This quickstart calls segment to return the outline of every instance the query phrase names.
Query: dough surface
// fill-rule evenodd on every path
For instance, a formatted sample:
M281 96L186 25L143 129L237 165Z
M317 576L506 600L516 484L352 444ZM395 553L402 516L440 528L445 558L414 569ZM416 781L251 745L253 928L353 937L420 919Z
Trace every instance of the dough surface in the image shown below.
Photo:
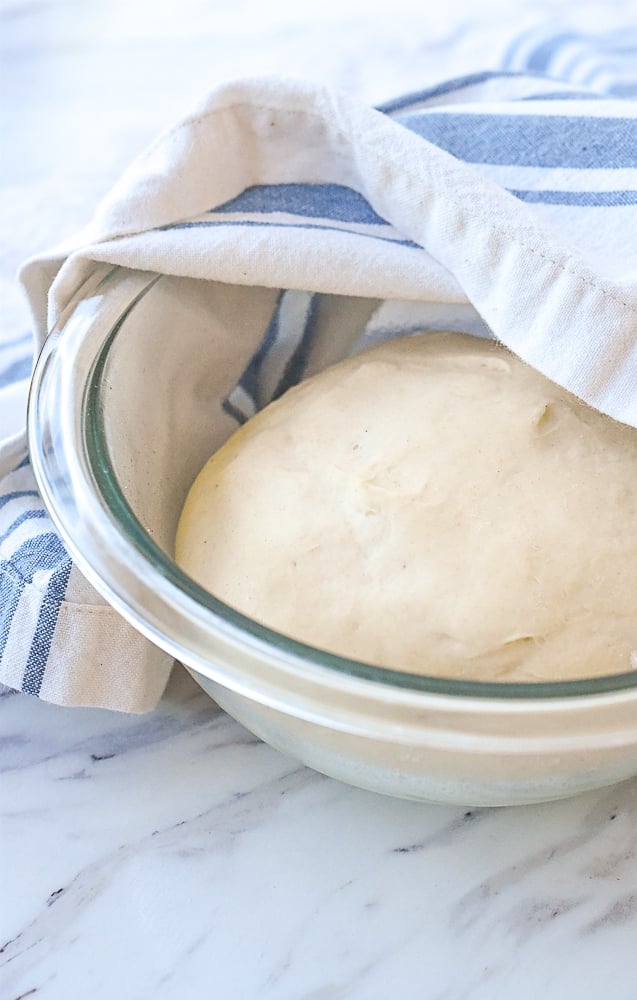
M220 599L266 625L316 647L370 663L414 673L479 680L520 681L555 680L630 671L637 667L637 432L589 408L499 346L467 335L419 334L390 342L332 367L285 394L240 429L205 465L188 495L177 533L176 558L185 571Z

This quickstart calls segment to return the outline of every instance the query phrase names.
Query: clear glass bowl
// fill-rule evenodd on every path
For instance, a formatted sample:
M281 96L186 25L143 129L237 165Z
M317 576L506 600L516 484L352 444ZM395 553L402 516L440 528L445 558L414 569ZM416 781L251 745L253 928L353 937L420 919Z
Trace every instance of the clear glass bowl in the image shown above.
M29 406L29 438L33 465L44 500L69 550L94 586L145 636L184 663L203 688L233 716L265 741L320 771L359 786L414 799L480 805L524 803L564 797L637 774L637 673L558 683L518 684L457 681L388 670L331 655L276 633L243 616L195 584L171 559L178 515L189 486L205 460L235 427L220 405L255 348L274 301L274 290L242 288L101 266L87 280L45 344L34 375Z

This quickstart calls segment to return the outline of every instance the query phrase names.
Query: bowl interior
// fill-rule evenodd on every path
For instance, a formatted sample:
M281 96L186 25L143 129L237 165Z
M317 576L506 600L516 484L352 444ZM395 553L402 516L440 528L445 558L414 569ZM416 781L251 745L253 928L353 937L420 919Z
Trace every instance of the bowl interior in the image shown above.
M229 285L184 278L161 278L126 317L109 344L99 378L100 415L109 456L119 487L138 520L164 552L171 556L178 519L188 489L204 462L238 427L238 421L222 407L261 342L279 294L277 290ZM347 355L350 342L357 336L363 318L373 310L375 300L323 296L317 321L316 356L310 360L309 371L316 371ZM338 312L339 339L320 334L333 326L332 312Z
M457 681L437 676L415 675L359 663L306 646L247 619L202 590L182 573L172 559L177 524L186 493L203 464L237 427L237 422L222 406L260 343L279 294L273 289L234 286L182 278L160 278L116 326L101 350L87 395L88 453L98 488L107 499L124 533L134 533L156 571L227 621L315 663L386 684L407 688L476 697L525 698L587 695L637 686L635 673L549 683L523 683ZM346 356L374 302L324 297L318 324L324 335L317 338L320 348L309 366L310 372ZM338 316L339 339L329 335Z

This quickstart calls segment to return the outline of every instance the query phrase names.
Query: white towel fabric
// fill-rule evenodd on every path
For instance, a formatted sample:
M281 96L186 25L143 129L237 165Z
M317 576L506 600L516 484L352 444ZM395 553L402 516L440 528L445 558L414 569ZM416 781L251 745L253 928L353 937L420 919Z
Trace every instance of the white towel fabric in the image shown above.
M73 245L28 262L22 271L39 345L95 262L282 290L261 345L225 406L239 422L305 375L312 341L314 296L326 293L384 298L351 349L418 328L452 328L498 338L533 366L615 419L637 426L637 100L605 96L576 82L511 71L475 75L372 109L352 98L307 82L274 79L244 80L216 89L193 114L165 134L130 168ZM142 711L155 705L167 677L170 661L117 616L79 575L56 535L35 488L21 434L0 445L0 629L0 682L52 701ZM0 352L0 389L25 375L24 344L18 339ZM526 44L537 59L556 59L556 44L537 38ZM625 76L621 78L622 95L630 90Z

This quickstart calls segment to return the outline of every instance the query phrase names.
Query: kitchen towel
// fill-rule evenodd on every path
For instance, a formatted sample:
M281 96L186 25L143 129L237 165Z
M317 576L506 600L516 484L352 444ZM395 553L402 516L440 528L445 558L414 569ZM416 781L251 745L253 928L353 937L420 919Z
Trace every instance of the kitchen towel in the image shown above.
M367 296L383 300L360 333L354 348L418 328L453 328L499 339L536 368L614 418L637 425L637 100L605 94L573 81L509 70L458 79L373 109L354 98L305 81L268 78L233 82L215 90L194 113L165 134L131 167L99 208L90 226L69 245L27 262L21 276L33 311L36 346L41 343L96 262L281 290L262 344L225 405L238 422L303 376L316 294ZM95 705L129 711L147 711L161 695L171 660L139 636L89 586L68 557L37 494L22 434L0 444L0 682L60 704ZM23 346L18 340L0 352L0 387L25 374Z

